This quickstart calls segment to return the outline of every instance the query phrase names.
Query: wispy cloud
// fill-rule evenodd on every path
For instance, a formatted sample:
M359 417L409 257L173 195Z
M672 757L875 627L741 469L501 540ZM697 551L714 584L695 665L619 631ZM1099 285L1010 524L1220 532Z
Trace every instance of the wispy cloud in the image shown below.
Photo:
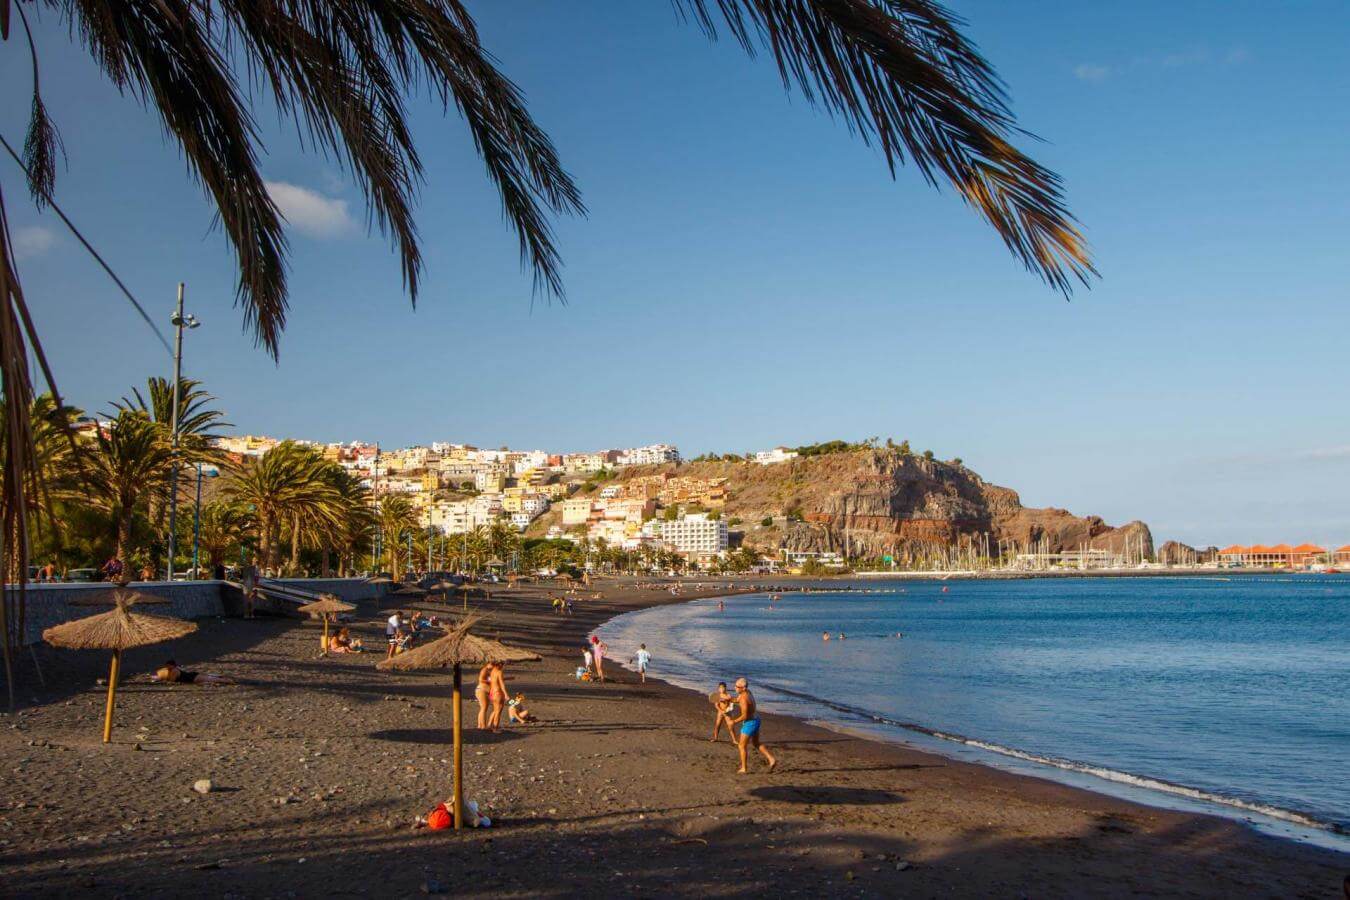
M1196 459L1192 461L1195 465L1217 472L1246 471L1256 469L1268 470L1272 467L1279 467L1283 474L1295 474L1311 466L1350 464L1350 445L1328 445L1320 447L1309 447L1279 451L1267 451L1236 454Z
M18 259L23 259L38 256L46 252L56 244L56 235L50 230L41 226L24 226L14 230L12 237L13 241L14 251Z
M1074 70L1074 75L1078 80L1093 82L1101 81L1107 78L1113 72L1109 66L1085 63L1077 66Z
M1093 83L1103 82L1109 78L1124 76L1134 71L1169 70L1210 65L1233 66L1244 64L1252 58L1246 47L1235 46L1218 55L1206 47L1198 47L1183 51L1154 56L1138 56L1124 63L1113 64L1091 61L1078 64L1072 71L1077 80Z
M267 181L265 186L269 194L288 223L302 233L318 238L331 238L340 237L355 231L355 223L350 214L347 201L337 198L332 198L307 188L280 181Z
M1340 445L1302 450L1292 454L1292 458L1313 461L1329 461L1350 460L1350 445Z

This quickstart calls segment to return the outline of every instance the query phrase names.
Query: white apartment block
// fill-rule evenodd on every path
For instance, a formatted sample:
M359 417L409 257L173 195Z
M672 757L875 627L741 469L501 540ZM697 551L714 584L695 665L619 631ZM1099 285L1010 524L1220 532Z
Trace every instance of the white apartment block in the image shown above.
M679 449L673 445L663 444L656 444L643 447L631 448L620 452L617 463L622 466L655 465L680 461Z
M754 461L761 465L770 465L787 461L795 458L799 455L796 451L780 446L767 451L759 451L754 454Z
M465 501L446 501L429 504L421 511L420 522L425 527L434 527L446 534L460 534L472 531L479 527L490 525L500 517L502 511L500 498L490 495L486 495Z
M519 475L532 469L538 469L545 468L548 463L549 455L546 451L535 450L514 454L511 463L511 474Z
M706 513L684 515L674 521L663 521L660 525L660 539L668 548L691 557L703 557L719 555L725 552L730 544L727 522L721 518L713 519Z

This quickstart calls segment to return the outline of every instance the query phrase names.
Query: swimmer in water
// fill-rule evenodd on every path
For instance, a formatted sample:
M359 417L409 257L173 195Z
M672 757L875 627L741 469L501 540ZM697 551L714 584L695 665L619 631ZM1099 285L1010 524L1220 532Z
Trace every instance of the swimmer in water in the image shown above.
M846 639L845 633L841 632L840 631L838 638L841 641Z
M824 641L828 642L830 640L830 636L828 632L823 632L822 637L823 641Z

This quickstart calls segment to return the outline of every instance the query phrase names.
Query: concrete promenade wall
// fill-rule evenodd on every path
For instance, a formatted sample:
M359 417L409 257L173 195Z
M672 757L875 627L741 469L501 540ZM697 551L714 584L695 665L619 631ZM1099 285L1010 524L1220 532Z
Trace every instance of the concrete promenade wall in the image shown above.
M177 582L133 582L129 588L140 593L164 597L168 604L145 606L144 611L150 614L190 619L237 614L240 608L238 592L227 582L212 580ZM108 607L72 605L72 601L114 588L108 583L60 583L29 586L26 591L27 604L24 644L41 643L43 630L56 624L107 611ZM386 594L387 585L372 585L354 579L277 579L281 584L312 592L329 592L348 602L373 601Z

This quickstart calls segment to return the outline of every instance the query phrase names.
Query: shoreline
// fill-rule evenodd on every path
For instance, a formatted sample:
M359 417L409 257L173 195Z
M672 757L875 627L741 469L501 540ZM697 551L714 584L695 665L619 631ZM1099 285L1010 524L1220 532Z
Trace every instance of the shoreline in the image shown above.
M1300 810L1267 805L1206 791L1158 777L1112 769L1071 759L1041 756L1013 747L1002 746L970 735L936 729L920 723L894 720L870 711L848 707L826 698L800 694L777 686L769 686L770 695L786 695L821 706L854 721L833 720L800 712L775 713L805 724L821 727L863 740L899 746L1026 777L1043 779L1101 795L1154 808L1221 818L1243 824L1264 835L1350 854L1350 830L1338 822L1324 821ZM700 697L699 689L669 676L659 680ZM606 629L622 618L642 611L634 610L604 622L599 629Z
M1345 823L1321 820L1305 812L1212 793L1159 777L1111 769L1077 760L1040 756L1018 748L994 744L978 737L934 728L921 723L895 720L870 711L851 708L828 698L800 694L770 685L766 690L815 704L857 721L851 722L812 718L800 712L782 712L773 714L883 745L892 745L1029 778L1041 779L1123 801L1176 812L1217 817L1243 825L1262 835L1350 855L1350 830ZM619 619L669 604L663 603L622 612L594 627L592 634L612 628ZM702 699L699 688L649 674L649 683L656 680ZM739 591L687 599L685 603L768 592Z
M1159 895L1332 896L1339 890L1350 856L1256 833L1235 820L1164 810L765 712L765 739L780 757L780 771L739 776L730 743L709 744L712 717L705 697L653 678L644 685L620 669L605 686L574 680L583 637L616 614L723 594L710 586L674 597L618 581L600 581L566 618L549 610L547 584L494 591L479 633L543 653L543 662L510 667L511 690L525 693L541 724L494 734L468 729L465 750L466 797L478 800L495 820L491 831L429 832L412 823L449 792L449 676L443 672L386 674L373 669L383 652L316 659L317 625L289 620L203 620L198 635L128 653L112 745L98 741L105 654L44 650L48 685L31 690L37 704L0 719L0 765L16 775L0 805L0 866L9 892L21 897L234 895L244 897L420 894L431 880L467 897L635 896L747 897L769 895L1062 897ZM214 687L151 685L147 673L170 653L187 667L230 675L239 685ZM358 619L352 630L373 647L382 644L383 613ZM459 604L406 601L403 607L456 615ZM737 594L766 579L720 579ZM206 795L191 789L200 777L215 783Z

